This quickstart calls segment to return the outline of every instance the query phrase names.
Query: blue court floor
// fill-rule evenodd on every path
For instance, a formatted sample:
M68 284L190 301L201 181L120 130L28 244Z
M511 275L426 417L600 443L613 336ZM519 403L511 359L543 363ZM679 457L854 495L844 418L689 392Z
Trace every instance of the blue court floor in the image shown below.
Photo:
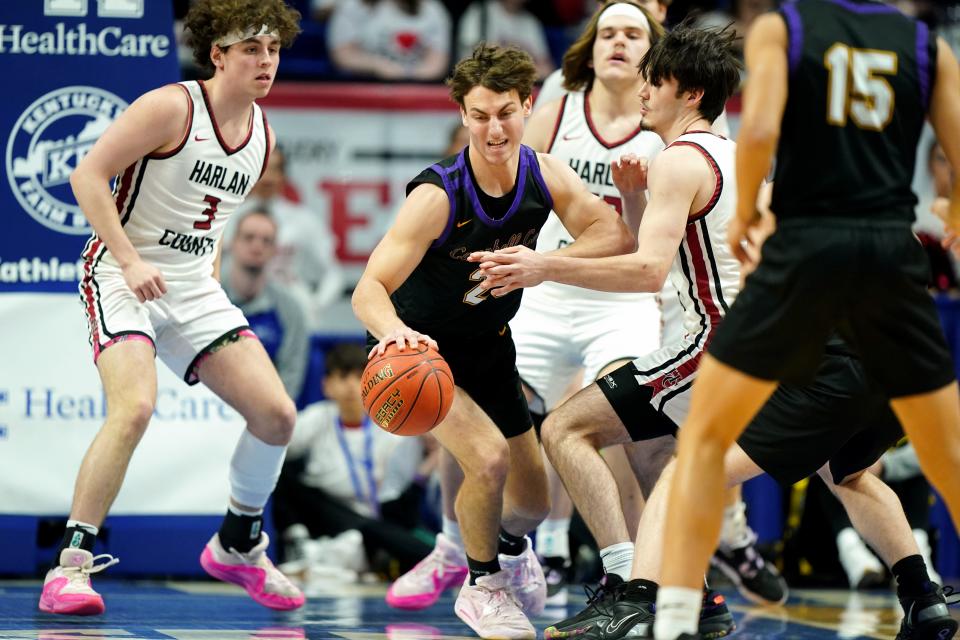
M349 640L432 640L472 638L474 634L452 614L453 596L447 593L435 607L419 612L403 612L389 609L384 602L384 585L363 585L322 588L311 593L305 607L301 611L281 614L259 607L231 586L204 582L180 583L136 582L99 579L94 582L108 604L105 615L93 618L53 616L36 610L40 584L35 581L0 581L0 639L82 640L92 638L170 640L270 640L339 638ZM832 638L855 639L892 639L896 636L900 615L895 597L882 593L865 594L842 591L796 591L784 608L754 608L731 592L727 594L739 627L732 637L740 640L779 639L799 640ZM573 589L569 610L556 609L533 621L539 630L580 609L584 598Z

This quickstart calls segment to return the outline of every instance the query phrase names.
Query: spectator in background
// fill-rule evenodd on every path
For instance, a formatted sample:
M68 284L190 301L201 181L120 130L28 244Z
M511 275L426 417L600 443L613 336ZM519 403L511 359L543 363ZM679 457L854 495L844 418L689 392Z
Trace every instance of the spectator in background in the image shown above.
M277 227L276 254L268 267L269 278L286 287L301 300L311 318L318 317L325 309L343 295L345 278L335 253L334 237L328 220L316 212L285 197L285 192L289 188L286 171L286 157L278 145L270 155L266 169L251 191L240 213L256 209L269 211ZM230 249L240 215L230 220L225 234L224 247Z
M331 56L335 65L342 72L390 80L432 81L441 79L449 67L451 26L449 14L439 0L341 0L336 3L329 21L328 34Z
M342 343L331 349L326 358L322 392L329 399L312 404L299 413L293 438L288 448L287 459L274 495L274 518L278 531L285 532L298 523L306 526L311 537L336 536L350 530L360 531L368 560L373 561L385 555L396 561L401 571L407 571L431 550L431 545L413 533L419 526L419 503L422 491L414 482L423 457L423 446L420 438L398 436L387 432L374 425L363 408L360 392L361 376L367 362L366 350L360 344Z
M722 28L732 23L738 37L735 45L742 56L743 40L754 20L761 15L776 8L779 3L775 0L732 0L730 11L718 9L701 14L698 18L696 23L698 27L711 27Z
M942 243L943 234L933 234L918 230L917 235L927 254L930 261L931 273L930 289L934 292L956 291L958 287L955 266L953 259ZM934 193L934 200L929 209L941 220L945 220L948 213L949 197L953 187L954 173L940 144L934 139L927 152L927 168L930 175Z
M554 68L542 25L533 15L524 9L527 0L474 0L460 19L457 38L459 57L463 58L469 56L477 44L482 41L492 44L517 47L530 54L537 69L538 80L544 79Z
M268 212L262 209L254 209L239 218L225 265L221 284L231 302L239 307L275 365L286 390L292 399L297 399L302 390L309 354L309 342L306 313L300 301L268 276L267 267L276 252L277 225Z

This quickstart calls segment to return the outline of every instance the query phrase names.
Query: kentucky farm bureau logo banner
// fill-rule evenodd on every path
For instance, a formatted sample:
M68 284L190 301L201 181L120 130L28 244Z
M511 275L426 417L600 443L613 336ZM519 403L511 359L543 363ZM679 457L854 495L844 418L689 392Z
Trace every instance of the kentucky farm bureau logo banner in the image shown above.
M171 3L142 0L22 0L4 3L0 11L0 61L6 69L15 69L18 81L0 104L0 130L5 138L3 165L6 180L0 181L0 206L6 230L0 239L0 292L26 291L47 292L75 292L82 273L79 258L84 242L92 230L76 203L69 182L70 174L103 132L139 94L178 78Z

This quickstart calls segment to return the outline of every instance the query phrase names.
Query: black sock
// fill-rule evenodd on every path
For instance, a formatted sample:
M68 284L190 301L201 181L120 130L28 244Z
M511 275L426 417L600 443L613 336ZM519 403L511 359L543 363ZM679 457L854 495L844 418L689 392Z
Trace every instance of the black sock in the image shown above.
M87 528L81 525L66 527L64 536L52 560L52 566L55 567L59 566L61 553L64 549L71 548L77 548L92 552L96 541L97 535Z
M899 599L922 596L933 591L925 563L921 555L915 554L904 558L894 564L891 570L897 582L897 594Z
M517 556L524 552L526 548L526 538L523 536L516 536L508 532L501 528L499 533L498 544L498 552L506 555Z
M226 551L232 548L241 553L249 552L261 539L261 534L263 515L237 514L229 508L218 533L221 544Z
M635 602L641 601L644 602L656 602L658 587L658 583L643 579L633 579L626 583L626 596L628 600Z
M490 575L501 570L499 562L496 557L490 561L478 561L467 556L467 562L469 570L469 585L476 585L476 579L480 577Z

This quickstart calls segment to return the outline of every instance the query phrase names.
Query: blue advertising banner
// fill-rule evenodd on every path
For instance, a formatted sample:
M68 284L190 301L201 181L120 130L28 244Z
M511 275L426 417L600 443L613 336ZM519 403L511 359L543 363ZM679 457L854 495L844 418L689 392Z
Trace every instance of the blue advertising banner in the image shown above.
M68 176L102 133L134 99L146 91L179 79L171 2L151 0L21 0L0 5L0 63L18 77L14 88L0 102L0 131L6 143L3 148L4 179L0 181L0 205L5 232L0 237L0 292L76 292L81 273L79 255L92 229L74 200Z

